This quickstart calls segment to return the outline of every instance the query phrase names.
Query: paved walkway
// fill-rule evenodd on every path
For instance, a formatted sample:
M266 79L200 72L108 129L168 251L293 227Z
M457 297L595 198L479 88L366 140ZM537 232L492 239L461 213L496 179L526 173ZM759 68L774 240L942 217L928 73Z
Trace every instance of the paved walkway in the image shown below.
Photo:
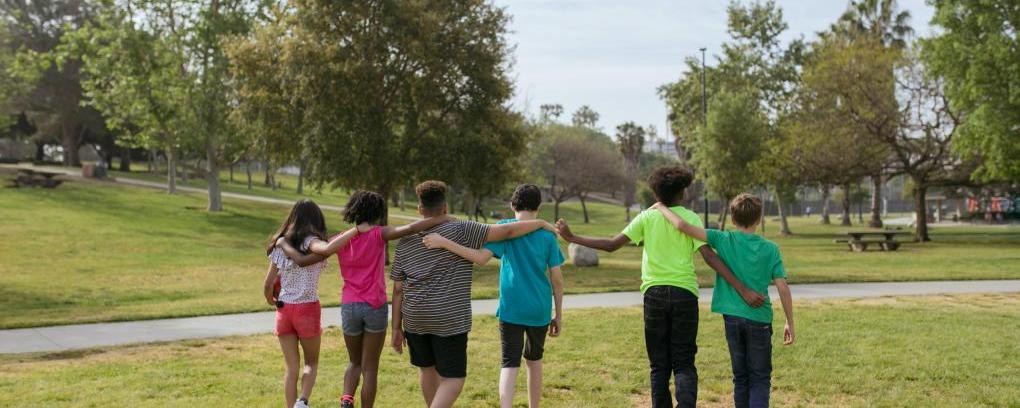
M6 330L0 330L0 353L49 352L139 343L159 342L266 333L274 328L274 311L186 318L60 326ZM842 298L859 298L888 296L969 293L1020 292L1020 280L1000 280L996 281L954 281L818 284L791 285L795 300ZM642 298L640 292L620 292L614 293L567 295L564 299L564 309L607 307L624 307L642 305ZM496 300L473 300L472 306L474 315L491 315L495 313ZM324 322L331 327L339 323L339 307L323 309ZM712 288L701 289L701 302L707 302L711 300ZM778 297L773 288L771 295L774 299Z
M102 182L109 182L131 186L166 190L166 183L149 181L123 177L116 177L104 180L96 179L89 179L89 181ZM295 201L282 199L221 191L221 195L228 198L286 206L292 206ZM12 165L0 164L0 168L16 169L25 168L55 172L71 178L82 179L80 169L49 166ZM179 192L195 193L204 195L208 193L207 189L186 186L178 184L176 188ZM341 212L344 207L319 204L320 208L327 211ZM407 220L417 220L420 218L390 213L391 218Z

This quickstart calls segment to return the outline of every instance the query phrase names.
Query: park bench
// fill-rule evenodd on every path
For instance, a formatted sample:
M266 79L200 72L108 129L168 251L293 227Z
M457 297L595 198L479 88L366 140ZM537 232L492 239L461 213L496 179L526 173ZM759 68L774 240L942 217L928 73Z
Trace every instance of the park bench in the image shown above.
M838 239L833 240L836 243L846 243L851 251L856 252L864 252L869 246L869 244L878 244L882 251L895 251L900 247L901 242L896 240L896 235L904 235L910 233L895 231L851 231L847 233L848 238Z
M54 188L60 185L64 181L55 178L61 175L61 173L38 171L30 169L18 169L18 173L15 178L11 180L11 187L33 187Z

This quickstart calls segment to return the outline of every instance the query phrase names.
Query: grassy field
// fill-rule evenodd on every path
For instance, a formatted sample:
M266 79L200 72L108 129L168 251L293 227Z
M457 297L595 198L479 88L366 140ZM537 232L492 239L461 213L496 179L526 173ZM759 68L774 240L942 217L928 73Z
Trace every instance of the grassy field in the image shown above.
M0 324L0 328L197 315L262 310L260 291L265 269L263 241L285 216L286 207L227 199L224 213L205 213L205 197L199 194L167 195L159 190L116 186L108 183L70 181L56 189L0 189L0 260ZM899 252L849 253L844 246L831 243L832 235L846 232L844 227L816 225L812 219L793 219L794 237L775 237L774 223L768 227L769 235L780 244L793 283L824 282L1020 278L1020 228L958 228L933 230L934 243L905 245ZM567 293L637 290L640 279L640 248L628 247L612 254L604 254L600 268L565 268ZM592 224L583 224L578 203L565 203L561 215L572 222L577 233L612 235L625 226L622 208L605 204L590 204ZM498 288L498 263L479 268L472 294L477 298L495 298ZM334 260L330 262L320 288L325 305L336 304L340 284ZM700 260L696 262L701 285L711 286L714 276ZM329 213L328 224L334 232L342 227L337 214ZM542 214L551 220L552 208L545 208Z
M1020 377L1016 376L1020 349L1014 335L1020 331L1020 294L883 298L820 302L798 302L798 343L788 347L780 346L781 334L774 335L773 403L777 406L858 407L928 406L933 407L1003 407L1020 405ZM51 354L0 356L0 406L14 406L25 401L56 407L108 406L130 401L132 406L151 407L194 406L279 406L282 363L276 339L269 334ZM643 344L640 308L567 311L563 337L547 341L544 406L554 407L648 406L647 364ZM476 318L469 345L469 378L458 407L496 407L499 345L494 317ZM720 316L702 312L698 357L700 406L713 407L732 406L729 362ZM379 406L411 406L420 404L415 371L406 358L386 349L381 368ZM325 334L323 358L312 402L317 406L333 405L338 398L346 357L338 331L333 328ZM517 406L525 406L523 376L519 383ZM782 313L777 313L776 327L782 327Z

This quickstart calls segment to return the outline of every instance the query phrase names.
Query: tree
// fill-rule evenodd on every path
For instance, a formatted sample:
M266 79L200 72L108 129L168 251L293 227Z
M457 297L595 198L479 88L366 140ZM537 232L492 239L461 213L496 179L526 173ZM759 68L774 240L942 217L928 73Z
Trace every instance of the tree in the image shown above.
M550 184L550 196L554 202L554 219L559 219L559 208L561 203L575 197L581 202L584 221L587 224L590 220L586 204L591 192L604 191L608 188L614 189L621 185L625 177L620 158L611 141L605 136L586 127L553 125L547 129L539 156L539 165Z
M1020 180L1020 100L1017 96L1017 74L1020 70L1020 40L1016 34L1020 21L1020 3L1013 1L980 1L936 0L931 2L937 11L931 23L939 27L938 36L922 41L925 61L933 74L944 79L945 92L952 107L964 117L953 147L968 160L980 160L980 165L973 175L977 181Z
M307 172L310 183L323 186L372 189L388 197L416 178L443 178L455 181L464 169L449 165L452 149L476 155L473 159L497 161L512 160L524 144L507 138L524 136L507 129L509 118L520 119L507 109L513 86L507 73L510 48L506 45L507 16L504 10L481 0L461 1L381 2L365 0L330 2L295 0L283 45L283 57L270 72L288 80L286 97L302 108L307 132L299 135L307 147ZM500 143L500 147L467 151L464 146L481 146L488 143Z
M832 27L833 34L853 41L864 38L876 41L884 47L896 50L903 50L906 46L908 38L913 34L913 30L909 23L911 14L907 11L899 11L895 0L863 0L850 2L847 9L837 22ZM872 181L871 210L870 227L880 227L884 224L881 219L881 196L883 181L883 168L879 168L878 173L870 175ZM884 127L883 131L896 132L892 127ZM890 94L895 92L895 88L891 87L887 90ZM875 135L880 139L888 135ZM894 75L891 68L887 75Z
M13 76L13 82L20 83L23 88L21 92L9 93L5 105L13 112L25 112L38 129L41 137L59 141L63 148L64 165L75 166L80 165L78 150L84 142L107 130L102 128L102 119L97 111L81 104L83 98L79 77L81 63L80 59L64 59L59 62L53 52L66 32L74 30L86 24L96 12L95 4L85 0L63 1L58 2L3 0L0 4L0 19L3 23L5 39L0 42L4 47L0 52L7 55L1 58L13 63L7 68L7 74Z
M540 107L540 117L541 121L545 122L558 120L558 118L562 115L564 110L562 104L542 104Z
M626 217L626 221L630 221L630 211L635 202L635 193L637 185L637 176L645 141L646 130L632 122L627 122L617 126L617 130L616 139L618 148L624 160L625 166L625 179L623 183L623 192Z
M768 124L757 100L749 93L733 93L725 91L713 97L710 105L707 124L698 133L697 145L693 155L694 162L699 170L708 174L703 174L709 189L717 194L723 203L758 182L751 166L759 158L767 138ZM725 209L720 218L721 227L725 228Z
M591 129L595 129L600 116L599 114L587 105L583 105L573 113L572 120L573 125L579 127L586 127Z

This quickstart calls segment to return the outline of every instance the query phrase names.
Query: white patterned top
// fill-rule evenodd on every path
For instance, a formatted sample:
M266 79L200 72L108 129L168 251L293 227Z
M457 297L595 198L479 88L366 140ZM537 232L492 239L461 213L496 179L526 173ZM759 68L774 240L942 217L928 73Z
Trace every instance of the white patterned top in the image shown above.
M278 300L288 304L309 303L318 301L318 285L320 274L325 265L324 261L304 267L299 266L295 263L279 248L274 248L269 257L270 261L278 267L281 284L281 288ZM302 244L300 250L307 251L311 243L317 238L309 235Z

